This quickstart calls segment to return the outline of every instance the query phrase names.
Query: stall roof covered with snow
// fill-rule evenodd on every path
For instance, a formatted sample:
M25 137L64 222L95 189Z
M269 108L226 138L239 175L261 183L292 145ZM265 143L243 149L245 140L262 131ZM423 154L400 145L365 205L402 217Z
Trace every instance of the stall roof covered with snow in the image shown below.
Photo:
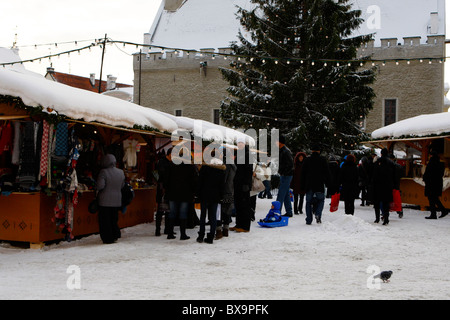
M372 139L379 140L417 138L423 138L437 136L445 136L450 135L450 112L442 112L444 113L428 114L422 115L403 120L381 128L372 132Z
M28 71L20 65L0 69L0 94L4 101L7 97L20 98L25 106L40 109L45 113L63 116L75 120L81 120L87 122L94 122L111 126L132 129L142 129L153 132L161 132L170 134L178 130L186 130L195 135L201 136L203 140L214 140L221 139L226 143L235 143L241 137L245 139L250 146L255 146L255 140L248 135L236 130L204 121L183 117L178 117L107 95L102 95L89 91L76 88L46 79L42 76ZM9 49L0 48L0 61L19 61L18 56Z

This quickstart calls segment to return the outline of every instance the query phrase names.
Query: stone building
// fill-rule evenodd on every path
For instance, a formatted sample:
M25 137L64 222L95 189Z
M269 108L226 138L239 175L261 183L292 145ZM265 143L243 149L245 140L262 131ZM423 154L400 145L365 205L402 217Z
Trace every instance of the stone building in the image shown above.
M219 113L220 103L227 94L228 82L224 81L218 67L228 67L230 61L217 53L230 52L229 43L237 40L237 35L240 25L235 15L237 5L249 9L250 0L163 0L158 14L149 32L144 37L146 44L171 48L180 48L180 50L165 50L144 47L141 54L135 54L133 67L135 73L134 102L175 115L193 117L220 124ZM440 112L444 111L445 6L444 0L357 0L355 6L362 11L366 23L357 31L364 34L375 33L374 40L365 47L360 49L360 56L372 55L378 67L377 80L374 86L376 94L373 111L361 123L368 132L393 122L421 114ZM399 11L400 2L407 2L408 6ZM189 53L188 49L194 49L198 51Z

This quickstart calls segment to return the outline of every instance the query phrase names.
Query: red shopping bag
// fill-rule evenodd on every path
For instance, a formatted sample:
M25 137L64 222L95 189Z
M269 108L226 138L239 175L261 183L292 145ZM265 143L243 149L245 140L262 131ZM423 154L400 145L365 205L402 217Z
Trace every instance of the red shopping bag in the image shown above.
M397 212L402 211L402 202L401 197L400 190L394 189L393 192L393 202L390 203L390 211Z
M340 193L335 193L333 196L332 194L330 208L330 212L334 212L338 210L340 198Z

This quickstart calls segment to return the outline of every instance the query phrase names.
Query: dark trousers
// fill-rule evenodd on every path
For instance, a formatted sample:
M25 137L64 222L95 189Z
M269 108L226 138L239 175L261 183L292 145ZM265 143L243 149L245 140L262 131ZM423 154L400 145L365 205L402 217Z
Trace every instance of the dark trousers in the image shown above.
M384 221L389 221L390 204L389 200L388 202L384 202L376 201L374 203L374 207L376 219L376 221L379 221L380 217L380 210L382 214Z
M446 212L446 209L441 202L438 196L428 196L429 204L429 209L431 213L432 216L436 216L436 211L440 211L442 213Z
M305 194L298 194L294 193L294 213L296 214L300 212L301 213L303 213L303 206Z
M100 236L104 244L105 243L112 243L122 236L121 235L120 229L118 225L118 213L120 208L116 207L105 207L99 206L98 219Z
M350 215L354 215L355 208L354 201L355 203L355 199L351 198L353 199L346 199L344 200L345 214Z
M250 192L244 192L240 191L235 193L235 198L236 220L236 227L241 228L245 230L250 230L251 220L251 213L250 196Z
M217 222L217 213L218 203L214 203L202 202L201 205L200 226L199 231L199 235L200 237L204 237L205 233L206 217L207 215L210 225L210 231L208 235L208 239L213 239L215 235Z

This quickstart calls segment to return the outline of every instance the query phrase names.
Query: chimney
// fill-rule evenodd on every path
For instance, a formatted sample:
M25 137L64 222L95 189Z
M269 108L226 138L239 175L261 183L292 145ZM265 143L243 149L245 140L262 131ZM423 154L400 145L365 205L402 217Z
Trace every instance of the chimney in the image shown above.
M116 89L116 83L117 77L113 77L112 75L108 75L107 78L107 85L106 90L112 90Z
M95 87L96 82L95 77L95 73L91 73L90 76L90 82L93 87Z
M175 11L180 8L184 1L185 0L165 0L165 4L164 9L168 11Z

